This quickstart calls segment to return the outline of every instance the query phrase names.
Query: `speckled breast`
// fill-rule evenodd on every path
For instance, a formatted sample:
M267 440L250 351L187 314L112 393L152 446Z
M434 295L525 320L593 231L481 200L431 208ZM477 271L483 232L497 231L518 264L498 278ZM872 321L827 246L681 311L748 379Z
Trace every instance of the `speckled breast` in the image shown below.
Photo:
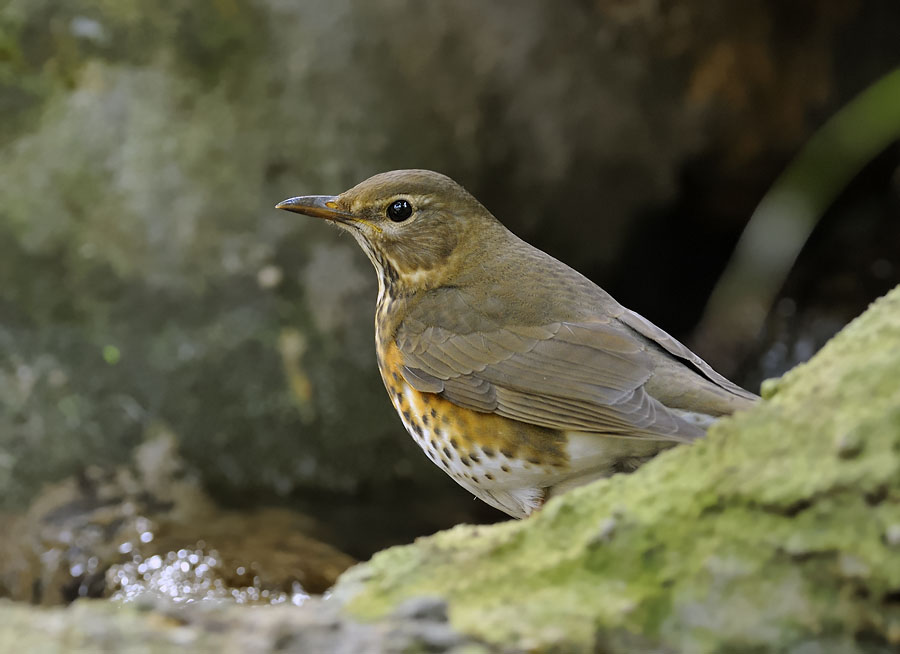
M402 356L394 343L379 352L379 365L384 383L394 406L407 430L431 461L448 473L453 479L482 500L513 515L526 515L530 512L516 508L523 502L539 505L543 497L543 490L555 479L567 477L569 469L566 436L560 432L512 420L493 414L478 412L460 407L436 394L420 392L408 384L402 374ZM510 493L523 497L505 498ZM510 502L517 505L511 509Z

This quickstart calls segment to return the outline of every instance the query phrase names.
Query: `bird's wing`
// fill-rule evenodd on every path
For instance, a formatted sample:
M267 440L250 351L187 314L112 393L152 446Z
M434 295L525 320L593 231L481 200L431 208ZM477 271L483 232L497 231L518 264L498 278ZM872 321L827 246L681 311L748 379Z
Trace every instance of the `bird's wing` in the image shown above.
M717 372L707 363L680 342L636 312L624 308L618 318L623 323L657 344L670 354L691 364L706 377L716 385L728 392L746 400L754 401L760 398L756 395L735 384Z
M495 325L464 333L433 326L401 326L396 336L404 365L403 373L408 383L420 391L437 393L460 406L550 428L665 440L687 441L704 434L700 428L680 418L645 391L644 385L653 374L654 365L643 341L613 318L580 323L561 322L535 327L499 327Z

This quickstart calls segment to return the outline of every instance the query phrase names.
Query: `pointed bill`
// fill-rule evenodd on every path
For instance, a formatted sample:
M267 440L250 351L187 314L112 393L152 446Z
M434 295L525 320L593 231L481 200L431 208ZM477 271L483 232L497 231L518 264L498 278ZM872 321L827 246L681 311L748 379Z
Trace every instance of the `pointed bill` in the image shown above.
M277 204L275 208L342 223L347 223L353 220L353 215L340 209L337 203L337 196L319 195L300 196L287 199Z

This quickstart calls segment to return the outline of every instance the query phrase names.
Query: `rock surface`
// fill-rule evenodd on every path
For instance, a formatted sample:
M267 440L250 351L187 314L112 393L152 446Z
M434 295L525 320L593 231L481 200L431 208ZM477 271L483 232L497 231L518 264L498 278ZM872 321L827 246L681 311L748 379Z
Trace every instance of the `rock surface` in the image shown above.
M71 652L113 652L125 654L157 654L188 651L200 654L236 654L278 652L302 654L410 654L420 652L456 654L502 654L515 651L488 645L452 630L439 604L429 601L409 603L394 616L374 624L363 623L343 616L337 603L312 599L300 609L293 606L258 607L252 610L226 603L181 605L157 604L119 604L94 600L79 600L67 609L36 609L0 600L0 651L39 652L43 654L67 654Z
M889 653L900 644L900 286L844 330L811 361L765 387L765 400L752 410L719 423L704 441L669 451L631 475L618 475L556 498L529 520L485 527L460 526L407 546L390 549L343 574L330 600L312 599L301 607L245 608L213 602L178 607L79 601L64 611L0 604L0 644L53 653L67 647L164 652L189 646L195 651L463 652L745 652Z

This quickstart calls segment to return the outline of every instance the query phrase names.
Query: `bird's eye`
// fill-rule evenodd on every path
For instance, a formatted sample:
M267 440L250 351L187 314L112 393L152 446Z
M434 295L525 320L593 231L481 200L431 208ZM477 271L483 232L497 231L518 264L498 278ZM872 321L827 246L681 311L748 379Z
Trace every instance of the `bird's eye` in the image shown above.
M404 200L396 200L388 206L386 212L389 219L395 222L401 222L409 218L412 213L412 207L408 201Z

